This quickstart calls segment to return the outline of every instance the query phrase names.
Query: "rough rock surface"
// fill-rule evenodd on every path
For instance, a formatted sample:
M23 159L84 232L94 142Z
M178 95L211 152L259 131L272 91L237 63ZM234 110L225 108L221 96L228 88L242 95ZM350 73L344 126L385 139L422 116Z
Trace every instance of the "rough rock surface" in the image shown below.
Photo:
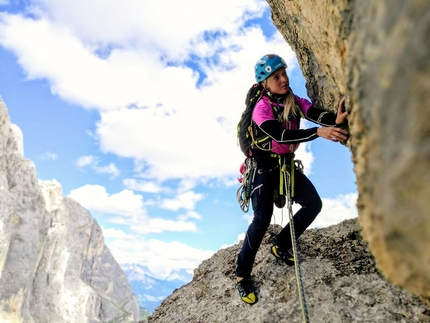
M34 164L23 158L22 144L22 135L18 127L11 125L6 107L0 98L0 322L26 323L41 322L45 323L96 322L137 322L139 315L139 304L132 292L126 276L105 245L100 227L87 211L74 200L62 196L61 186L56 181L39 183Z
M430 25L430 1L424 0L408 1L374 0L360 1L348 0L267 0L271 8L273 20L278 29L296 53L307 82L308 96L319 106L333 109L342 95L346 95L351 135L348 145L351 149L359 195L358 205L360 222L363 227L363 235L368 242L378 267L388 280L430 301L430 184Z
M300 263L310 323L319 323L374 322L383 323L402 322L406 323L421 322L430 322L430 310L425 303L412 294L387 282L377 271L373 260L364 241L360 235L360 227L355 218L327 228L307 230L299 240ZM242 302L234 285L234 273L238 253L242 243L219 251L212 257L204 262L195 270L193 280L188 284L177 290L158 307L149 319L149 323L201 323L232 322L287 323L303 322L297 290L297 285L294 267L278 264L269 252L272 233L280 231L280 226L271 226L257 254L252 276L258 289L259 302L251 306Z

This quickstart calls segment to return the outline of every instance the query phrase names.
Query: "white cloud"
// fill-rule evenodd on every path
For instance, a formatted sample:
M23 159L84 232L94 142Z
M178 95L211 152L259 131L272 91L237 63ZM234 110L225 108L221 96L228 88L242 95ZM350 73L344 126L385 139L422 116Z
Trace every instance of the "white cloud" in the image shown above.
M87 185L71 191L69 196L78 202L84 207L91 211L102 215L110 224L118 224L126 226L133 232L138 234L159 233L167 231L178 232L198 232L197 225L193 222L188 221L188 219L200 219L200 216L192 210L195 204L201 197L199 194L184 194L179 196L173 203L179 208L184 208L189 212L185 215L180 215L177 220L168 219L153 217L148 217L146 207L142 195L136 194L130 190L124 190L114 194L109 194L104 187L97 185Z
M37 1L39 19L34 19L16 15L3 14L0 19L0 43L18 56L20 64L31 79L46 79L51 85L52 92L64 99L79 105L98 109L102 114L95 133L102 151L144 162L142 177L160 181L170 178L201 180L214 177L223 179L237 175L237 168L243 158L236 144L236 126L242 110L245 93L254 80L253 67L257 59L267 52L276 52L284 56L291 68L295 68L294 54L279 34L268 40L259 27L243 27L244 18L249 17L243 10L250 10L250 15L261 15L268 4L263 1L248 1L242 0L211 3L192 1L181 2L181 15L159 2L146 2L146 9L140 1L132 1L125 4L112 0L103 3L104 10L100 13L98 0L68 3L53 1ZM187 66L190 61L207 77L199 88L197 84L199 73ZM115 167L100 168L98 172L109 172L115 177ZM169 21L169 28L153 22ZM111 48L104 55L100 55L107 43ZM205 37L203 33L218 33L216 37ZM205 7L196 15L196 11L201 5Z
M204 260L212 256L214 252L209 250L203 250L190 247L185 244L176 241L170 242L165 242L151 239L149 240L134 234L127 234L120 230L103 228L104 237L109 240L110 249L117 261L121 264L134 263L138 263L149 268L154 276L161 279L165 279L175 270L184 269L190 272L197 267Z
M184 214L179 215L178 218L180 220L184 220L184 221L190 218L200 220L202 219L202 216L196 212L194 211L189 211Z
M79 167L91 166L90 167L95 170L96 173L104 174L110 174L112 179L118 176L120 172L118 168L117 168L115 164L111 163L106 166L99 166L99 158L95 156L87 155L89 156L83 156L79 157L75 164Z
M109 228L103 228L104 236L109 242L110 249L120 264L137 263L148 266L153 274L157 277L163 279L167 278L172 271L180 269L185 269L191 272L195 268L204 260L212 256L214 251L196 249L178 242L170 242L168 243L156 240L147 240L137 234L127 234L120 230ZM358 196L355 192L350 194L340 195L334 199L323 199L323 209L310 228L318 228L336 224L346 219L357 217L356 201ZM281 217L281 210L275 209L277 223L285 226L288 222L288 209L283 210L283 217ZM236 243L244 239L245 234L244 232L238 235ZM250 212L243 217L248 220L248 224L252 220L252 216ZM294 204L294 212L296 212L299 206ZM232 245L224 245L220 248L225 248Z
M196 193L192 191L190 191L178 195L175 199L167 199L163 200L160 206L162 208L174 211L181 209L191 210L195 208L196 203L204 197L203 194Z
M162 191L162 190L166 190L168 188L164 188L157 183L149 181L144 181L146 180L140 181L135 179L129 178L123 180L123 184L127 189L140 191L143 192L154 193L158 193Z
M262 15L267 4L261 1L254 1L237 0L233 2L225 0L212 3L193 1L171 2L167 11L165 4L155 1L130 1L126 3L115 0L104 1L100 0L65 2L39 0L32 3L35 19L17 15L3 14L0 40L3 45L16 53L30 78L47 78L52 85L52 90L64 99L74 102L86 107L97 107L101 109L114 109L135 104L140 105L156 105L161 94L166 94L165 89L160 89L157 78L170 77L171 82L181 78L181 85L185 80L193 81L197 76L191 69L184 66L184 61L189 59L191 54L198 55L200 64L220 51L225 46L238 46L228 41L221 42L215 37L206 38L204 33L235 34L247 16L243 11L247 9L255 15ZM166 62L172 62L175 66L167 66ZM214 68L205 67L208 72ZM217 59L222 63L226 59Z
M196 88L195 80L175 76L167 68L153 78L154 84L160 84L159 88L166 89L162 84L168 84L168 88L162 93L157 89L152 91L160 100L159 104L140 109L123 109L101 113L100 122L96 125L102 151L145 161L146 166L141 174L144 178L164 180L170 178L204 179L211 178L221 178L236 176L239 165L244 158L237 146L236 133L237 123L244 108L244 95L253 81L253 65L259 54L277 48L293 57L292 52L280 37L268 45L260 31L250 30L248 35L237 36L238 47L243 47L240 52L230 51L223 54L235 63L236 68L229 70L219 70L209 65L207 73L211 85ZM255 39L251 43L249 38ZM163 77L170 82L163 81Z
M112 214L117 214L129 217L137 215L144 215L145 213L143 207L143 196L135 194L129 190L124 190L115 194L109 194L104 187L97 185L85 185L85 186L72 190L69 196L74 199L87 209L103 213Z
M152 233L173 232L198 232L199 230L194 222L187 221L179 219L180 220L174 220L159 218L151 217L151 218L144 216L134 217L127 219L128 218L117 216L119 217L113 217L109 219L109 223L123 225L128 227L134 233L141 234L143 235Z
M111 163L110 163L106 166L95 166L94 168L97 174L98 173L104 173L112 175L112 178L117 177L119 174L120 173L118 168L117 168L115 164Z
M76 160L76 165L79 167L91 166L92 165L97 164L97 158L94 156L88 155L90 156L83 156L79 157L77 161Z
M310 142L304 142L306 143L301 143L299 147L295 153L295 160L299 161L302 163L303 167L303 171L307 176L312 173L312 166L314 159L314 157L312 153L311 148L312 143Z
M354 218L358 216L358 211L356 205L358 193L349 193L340 195L332 199L322 197L323 207L320 213L311 225L310 228L321 228L340 223L344 220ZM287 206L282 209L274 208L274 214L272 218L272 222L284 226L290 221ZM300 207L301 206L295 203L293 205L293 213L297 212ZM248 222L249 224L252 219L251 217Z
M57 154L56 154L52 152L46 151L48 152L43 153L41 157L42 160L56 160L58 158Z
M333 199L322 198L323 203L323 207L320 213L309 228L321 228L337 224L347 219L357 218L358 212L356 205L358 195L357 193L341 194ZM288 204L282 209L275 208L272 216L271 223L280 225L285 228L289 221L289 215ZM253 221L253 214L252 207L250 204L250 211L243 216L248 225ZM235 243L238 243L245 238L245 234L247 227L244 227L245 231L239 234ZM300 205L294 203L292 209L294 215L299 210ZM231 245L223 245L221 248L229 247Z
M106 228L102 227L103 235L105 239L135 239L139 236L135 235L130 234L128 236L124 231L113 228Z
M358 193L351 193L347 194L343 194L338 196L334 199L322 199L323 203L323 208L321 212L311 226L315 228L321 228L340 223L344 220L358 217L358 212L356 204L357 203Z
M73 2L61 2L53 0L40 0L36 2L45 8L45 15L54 23L75 31L79 38L83 39L86 43L102 45L119 44L123 46L129 46L144 39L145 45L158 52L162 52L168 56L184 56L191 50L192 40L203 36L203 32L209 30L230 32L238 28L244 19L261 14L267 4L261 1L238 0L234 1L224 0L210 3L193 0L186 0L179 2L169 2L168 6L156 0L139 1L135 0L125 2L117 0L77 0Z

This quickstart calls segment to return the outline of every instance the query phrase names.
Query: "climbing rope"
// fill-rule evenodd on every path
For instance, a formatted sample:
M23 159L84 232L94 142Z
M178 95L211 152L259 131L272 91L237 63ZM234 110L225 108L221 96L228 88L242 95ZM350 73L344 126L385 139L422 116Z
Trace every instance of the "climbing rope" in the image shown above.
M294 158L291 159L290 174L286 165L281 166L281 170L284 174L284 182L286 193L287 198L291 238L293 250L294 262L295 271L300 303L303 318L303 322L309 323L309 319L302 277L300 268L298 251L294 225L293 220L292 199L294 196L294 177L295 165ZM304 170L301 161L296 161L298 170L300 171Z

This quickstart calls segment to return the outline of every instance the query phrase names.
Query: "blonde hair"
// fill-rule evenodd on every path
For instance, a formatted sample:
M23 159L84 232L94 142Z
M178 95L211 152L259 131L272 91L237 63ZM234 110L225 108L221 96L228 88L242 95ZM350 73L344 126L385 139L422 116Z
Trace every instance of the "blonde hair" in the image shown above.
M298 117L300 114L300 109L296 103L294 94L290 87L290 90L284 100L284 109L282 117L284 122L289 125L290 122L288 117L292 114L294 117Z

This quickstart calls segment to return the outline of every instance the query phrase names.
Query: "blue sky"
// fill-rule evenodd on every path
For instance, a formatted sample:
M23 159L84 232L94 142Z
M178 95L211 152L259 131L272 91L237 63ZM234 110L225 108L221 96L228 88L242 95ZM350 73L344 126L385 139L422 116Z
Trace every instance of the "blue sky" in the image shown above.
M244 107L244 95L254 81L253 66L262 55L276 52L287 61L291 85L296 94L306 97L305 83L293 52L272 24L268 4L263 0L222 0L214 2L184 1L167 3L158 1L80 0L73 1L39 0L15 1L0 0L0 95L8 108L11 121L22 130L24 141L24 156L34 162L40 180L56 180L62 185L64 195L72 197L89 210L101 226L108 246L120 264L137 263L147 266L155 277L166 278L176 270L185 269L191 272L202 261L224 246L235 244L243 235L253 214L243 213L237 204L235 194L238 187L239 167L244 158L236 143L236 125ZM357 194L350 152L345 146L320 139L301 146L296 156L303 161L307 173L323 198L324 208L312 227L323 227L357 216L356 204ZM276 209L275 219L285 225L288 214Z

